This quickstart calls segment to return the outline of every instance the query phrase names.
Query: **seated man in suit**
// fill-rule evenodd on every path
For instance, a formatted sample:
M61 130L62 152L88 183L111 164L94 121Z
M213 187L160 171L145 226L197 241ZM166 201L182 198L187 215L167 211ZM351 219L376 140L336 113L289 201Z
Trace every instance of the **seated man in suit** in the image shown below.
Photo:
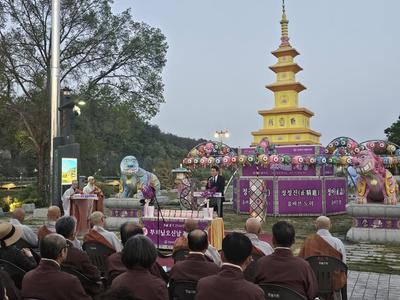
M217 274L220 268L217 265L205 258L204 254L208 247L208 237L206 232L202 230L196 229L188 233L188 244L190 251L188 256L185 260L177 262L172 268L170 272L170 282L174 281L181 280L197 281L204 277L211 275Z
M40 227L39 227L37 235L38 237L39 242L47 235L51 233L55 233L55 224L57 220L61 217L61 211L59 207L57 206L50 206L48 209L47 216L47 220L45 224Z
M100 243L109 248L117 252L122 251L122 244L114 233L104 229L105 223L105 217L103 213L99 211L94 211L90 216L90 221L93 226L89 231L84 237L84 242L92 241Z
M63 261L62 265L72 267L90 279L96 282L100 280L100 273L96 266L91 263L87 254L83 251L73 246L73 241L75 240L76 232L76 219L71 216L63 216L57 220L55 227L57 233L63 236L66 240L69 248L66 259Z
M272 253L273 253L273 249L270 245L269 243L260 240L258 236L261 233L262 229L260 221L256 218L248 218L246 222L245 227L246 233L245 235L249 238L253 245L258 251L252 251L256 253L258 253L257 252L263 255L268 255Z
M198 225L198 221L194 219L186 219L184 223L184 231L181 237L178 237L175 241L173 247L173 253L177 253L176 252L181 250L190 251L188 244L188 240L187 237L190 232L194 230L199 228ZM220 255L216 249L211 245L209 243L206 251L204 255L213 261L216 265L221 266L222 263Z
M114 279L112 283L111 289L126 288L129 293L134 297L140 299L165 300L169 300L168 292L166 284L164 281L150 273L150 269L155 263L157 256L157 251L151 240L143 235L140 234L129 238L124 247L122 254L122 261L128 270L121 274Z
M21 238L25 241L32 247L29 248L37 248L38 246L38 238L37 236L29 226L23 224L25 217L25 213L24 209L20 208L18 208L13 211L12 217L10 220L10 224L11 224L15 226L21 226L22 230L22 234Z
M42 257L38 267L25 275L22 284L22 298L29 298L45 300L89 300L91 299L85 292L77 277L60 270L60 266L65 260L67 256L68 244L64 237L58 234L52 233L47 235L41 240L40 247L40 253Z
M318 292L318 284L315 275L308 262L301 258L293 256L293 254L290 248L295 240L295 230L292 224L285 221L279 221L273 225L272 229L273 237L273 244L275 249L274 253L260 258L257 262L255 274L255 283L259 284L268 283L282 285L294 290L308 299L314 299Z
M212 299L225 300L235 299L248 300L264 300L265 298L263 290L256 285L244 279L243 271L251 261L251 257L252 245L250 240L243 233L234 232L224 237L222 244L224 262L221 269L218 274L202 278L198 281L197 289L196 300L208 300Z
M122 252L116 252L109 256L106 261L107 269L108 276L107 277L110 282L114 280L117 276L127 271L126 267L122 261ZM142 235L144 234L142 226L137 223L133 222L125 222L120 229L120 234L122 242L124 247L129 238L138 235ZM165 272L161 266L156 262L150 268L151 274L162 279L167 283L169 279L168 275Z

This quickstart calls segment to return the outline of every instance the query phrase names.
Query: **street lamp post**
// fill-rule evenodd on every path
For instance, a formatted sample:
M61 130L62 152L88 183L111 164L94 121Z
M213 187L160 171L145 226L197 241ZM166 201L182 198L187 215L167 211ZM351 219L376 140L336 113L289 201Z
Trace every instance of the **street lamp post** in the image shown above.
M222 144L223 138L229 138L230 135L228 130L222 130L218 131L219 130L215 131L214 136L215 138L219 138L220 139L220 143Z
M57 145L57 136L59 136L59 116L58 111L60 96L59 97L60 85L60 0L52 0L51 27L51 50L50 83L50 92L51 114L50 155L50 174L49 178L50 188L50 202L54 201L56 196L55 175L55 164L56 164L54 156Z

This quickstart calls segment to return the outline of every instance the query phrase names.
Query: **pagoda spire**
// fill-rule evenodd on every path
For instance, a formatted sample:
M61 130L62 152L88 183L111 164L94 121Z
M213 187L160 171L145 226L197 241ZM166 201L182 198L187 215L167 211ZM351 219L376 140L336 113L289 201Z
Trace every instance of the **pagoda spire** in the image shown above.
M282 17L280 22L281 26L281 43L279 47L290 47L288 32L288 24L289 22L286 17L285 6L285 0L282 0Z

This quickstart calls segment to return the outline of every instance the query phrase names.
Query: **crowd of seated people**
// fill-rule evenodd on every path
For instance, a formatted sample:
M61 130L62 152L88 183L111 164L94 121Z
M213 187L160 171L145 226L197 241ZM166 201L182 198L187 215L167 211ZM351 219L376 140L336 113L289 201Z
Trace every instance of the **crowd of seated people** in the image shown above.
M318 294L318 283L314 272L306 258L317 255L334 257L345 262L346 255L343 243L329 232L331 225L329 218L322 216L315 221L317 232L306 238L298 256L292 252L292 246L295 240L295 228L289 222L283 221L276 222L272 227L272 245L260 238L261 224L256 218L249 218L245 225L245 233L235 232L226 234L222 242L222 249L220 253L210 245L207 232L199 229L196 221L188 219L185 223L185 233L176 240L174 251L184 250L188 252L183 260L177 261L168 272L157 262L158 252L153 242L145 236L142 225L134 222L125 222L120 229L121 242L113 232L105 230L105 216L100 212L93 212L90 217L92 228L83 240L104 245L113 250L106 259L104 267L107 271L100 274L99 267L80 246L76 236L76 219L71 216L60 216L60 211L58 207L53 206L48 209L48 219L44 225L38 228L38 237L30 227L23 224L25 215L24 211L20 209L12 215L12 221L0 223L0 262L16 266L22 275L18 278L6 268L0 271L0 300L39 299L43 300L64 299L74 300L89 299L108 300L119 299L166 300L171 299L175 285L181 282L193 282L196 292L195 299L236 299L251 300L266 299L263 284L277 284L290 289L306 299L315 299ZM244 276L244 270L252 263L254 252L260 257L255 263L255 273L251 279ZM35 237L39 242L36 249L20 248L18 242L22 240L34 248ZM347 283L345 275L337 279L337 290ZM333 291L331 299L340 299L341 294ZM39 260L32 256L32 251L38 252ZM87 282L96 283L96 290Z

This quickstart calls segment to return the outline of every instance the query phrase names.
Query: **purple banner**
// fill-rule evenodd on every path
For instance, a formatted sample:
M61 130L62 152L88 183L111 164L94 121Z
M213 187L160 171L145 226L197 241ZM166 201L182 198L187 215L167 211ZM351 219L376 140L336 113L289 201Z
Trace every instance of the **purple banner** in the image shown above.
M347 195L347 182L346 178L338 178L336 179L326 179L325 182L326 204L326 213L344 212L346 211Z
M322 213L322 181L318 179L302 180L288 180L278 180L278 190L279 210L279 214L310 214L308 213L318 214Z
M170 219L166 218L164 223L161 218L159 225L159 248L166 249L172 249L175 241L178 237L182 236L184 229L184 225L185 219ZM157 225L157 218L142 218L144 226L144 234L151 239L157 247L157 232L158 234ZM199 229L204 230L208 226L209 222L208 220L199 219L198 223Z
M243 179L240 180L239 189L240 189L239 194L239 212L244 212L249 213L250 211L249 200L250 202L249 193L250 195L249 184L249 180Z
M295 166L291 164L286 165L284 164L271 164L266 167L259 167L259 176L316 176L316 171L314 166L301 165ZM243 176L256 176L256 165L246 166L242 167L242 172Z
M400 229L400 219L379 218L355 218L354 220L353 218L355 227L370 228L394 229Z

